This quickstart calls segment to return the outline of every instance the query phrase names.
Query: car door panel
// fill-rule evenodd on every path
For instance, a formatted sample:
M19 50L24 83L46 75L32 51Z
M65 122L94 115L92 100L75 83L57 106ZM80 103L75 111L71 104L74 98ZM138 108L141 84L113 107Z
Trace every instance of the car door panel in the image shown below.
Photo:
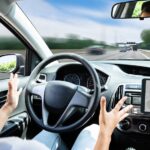
M28 116L26 112L25 101L24 90L23 90L20 96L19 101L18 107L16 109L10 116L8 121L2 130L0 134L0 137L17 136L21 137L25 134L28 124L29 120ZM5 102L7 97L8 85L8 79L4 80L0 80L0 108ZM28 80L28 77L19 77L19 88L24 88Z
M6 102L7 94L7 90L5 91L1 91L0 94L0 107Z
M27 132L27 128L29 121L29 120L28 116L26 112L22 112L22 113L16 115L12 117L10 117L8 121L2 130L0 134L0 137L5 137L16 136L24 138L25 136L26 130Z

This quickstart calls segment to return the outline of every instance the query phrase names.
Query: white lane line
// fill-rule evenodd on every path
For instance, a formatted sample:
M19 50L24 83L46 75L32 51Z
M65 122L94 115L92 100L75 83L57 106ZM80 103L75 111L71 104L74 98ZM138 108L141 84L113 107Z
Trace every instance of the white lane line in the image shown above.
M150 59L150 57L147 56L141 52L138 52L146 58L146 59Z

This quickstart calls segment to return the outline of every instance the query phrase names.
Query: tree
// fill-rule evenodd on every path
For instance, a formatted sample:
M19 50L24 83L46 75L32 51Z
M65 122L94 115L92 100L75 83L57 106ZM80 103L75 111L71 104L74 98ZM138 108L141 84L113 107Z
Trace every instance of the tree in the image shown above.
M141 34L141 39L142 39L144 43L150 43L150 30L143 30Z

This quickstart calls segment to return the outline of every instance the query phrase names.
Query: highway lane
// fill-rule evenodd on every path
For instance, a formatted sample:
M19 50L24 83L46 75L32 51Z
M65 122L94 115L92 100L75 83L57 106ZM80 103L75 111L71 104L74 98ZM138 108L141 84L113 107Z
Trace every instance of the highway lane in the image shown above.
M60 51L59 49L59 51L56 50L52 52L55 53L62 53L66 52L68 53L72 52L70 53L75 53L80 55L87 59L88 60L92 60L96 61L103 60L116 59L114 60L121 59L142 59L140 60L145 59L149 59L149 57L143 53L141 52L143 51L131 51L123 52L119 52L119 50L111 51L107 51L105 54L101 55L96 55L90 54L85 51L81 50L72 50L68 51L70 50L65 51L65 50Z
M89 54L86 50L82 49L83 50L53 50L51 51L55 54L60 53L74 53L78 54L82 56L88 60L97 61L104 60L108 60L112 59L116 60L121 59L149 59L150 57L150 53L149 51L145 52L147 51L137 50L139 51L133 51L121 52L118 50L107 50L105 54L101 55L97 55ZM15 51L15 53L19 53L23 55L24 57L25 55L25 51L21 50L23 51ZM7 53L10 53L10 51L2 51L2 53L1 52L0 50L0 54Z
M88 60L99 61L99 60L103 60L116 59L114 60L121 59L149 59L150 57L150 52L148 51L141 51L143 50L133 51L121 52L118 50L107 50L105 54L101 55L96 55L90 54L84 49L78 50L80 49L74 50L65 50L61 49L63 50L53 50L51 51L55 54L60 53L74 53L78 54L82 56ZM5 51L0 50L0 55L3 54L12 53L12 51L6 50L7 51L3 50ZM23 50L18 50L18 51L16 50L15 52L13 51L15 53L19 53L23 55L24 57L25 55L25 51Z
M123 52L119 52L119 50L111 51L107 51L105 54L101 55L92 55L86 52L87 51L79 50L53 50L53 52L54 54L59 53L74 53L78 54L82 56L88 60L97 61L104 60L108 60L112 59L116 60L121 59L139 59L137 60L143 59L147 59L147 61L150 57L150 52L145 53L141 50L137 51L131 51ZM8 75L9 74L1 73L0 72L1 79L2 77L6 78ZM16 51L16 53L22 53L25 57L25 55L24 51Z

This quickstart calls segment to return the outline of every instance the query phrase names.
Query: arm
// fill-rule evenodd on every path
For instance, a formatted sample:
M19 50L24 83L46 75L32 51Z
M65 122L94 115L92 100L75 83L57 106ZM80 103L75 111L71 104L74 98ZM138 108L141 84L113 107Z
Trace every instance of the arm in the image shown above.
M105 133L100 132L98 136L98 138L96 142L96 144L94 150L109 150L109 146L111 141L111 136L109 135L103 134Z
M129 115L128 112L132 107L132 105L128 105L128 106L122 109L121 108L127 98L125 97L122 98L116 105L114 109L113 109L109 112L106 111L106 98L104 97L102 97L100 101L100 106L101 108L99 118L100 131L99 134L94 150L109 150L109 146L111 141L111 136L113 132L113 131L119 122L125 118Z
M0 112L0 130L2 129L7 121L9 116L17 106L18 104L19 96L21 92L21 90L17 91L18 83L18 76L16 73L15 75L11 74L10 77L10 79L8 83L8 89L7 98L5 104L1 107Z

